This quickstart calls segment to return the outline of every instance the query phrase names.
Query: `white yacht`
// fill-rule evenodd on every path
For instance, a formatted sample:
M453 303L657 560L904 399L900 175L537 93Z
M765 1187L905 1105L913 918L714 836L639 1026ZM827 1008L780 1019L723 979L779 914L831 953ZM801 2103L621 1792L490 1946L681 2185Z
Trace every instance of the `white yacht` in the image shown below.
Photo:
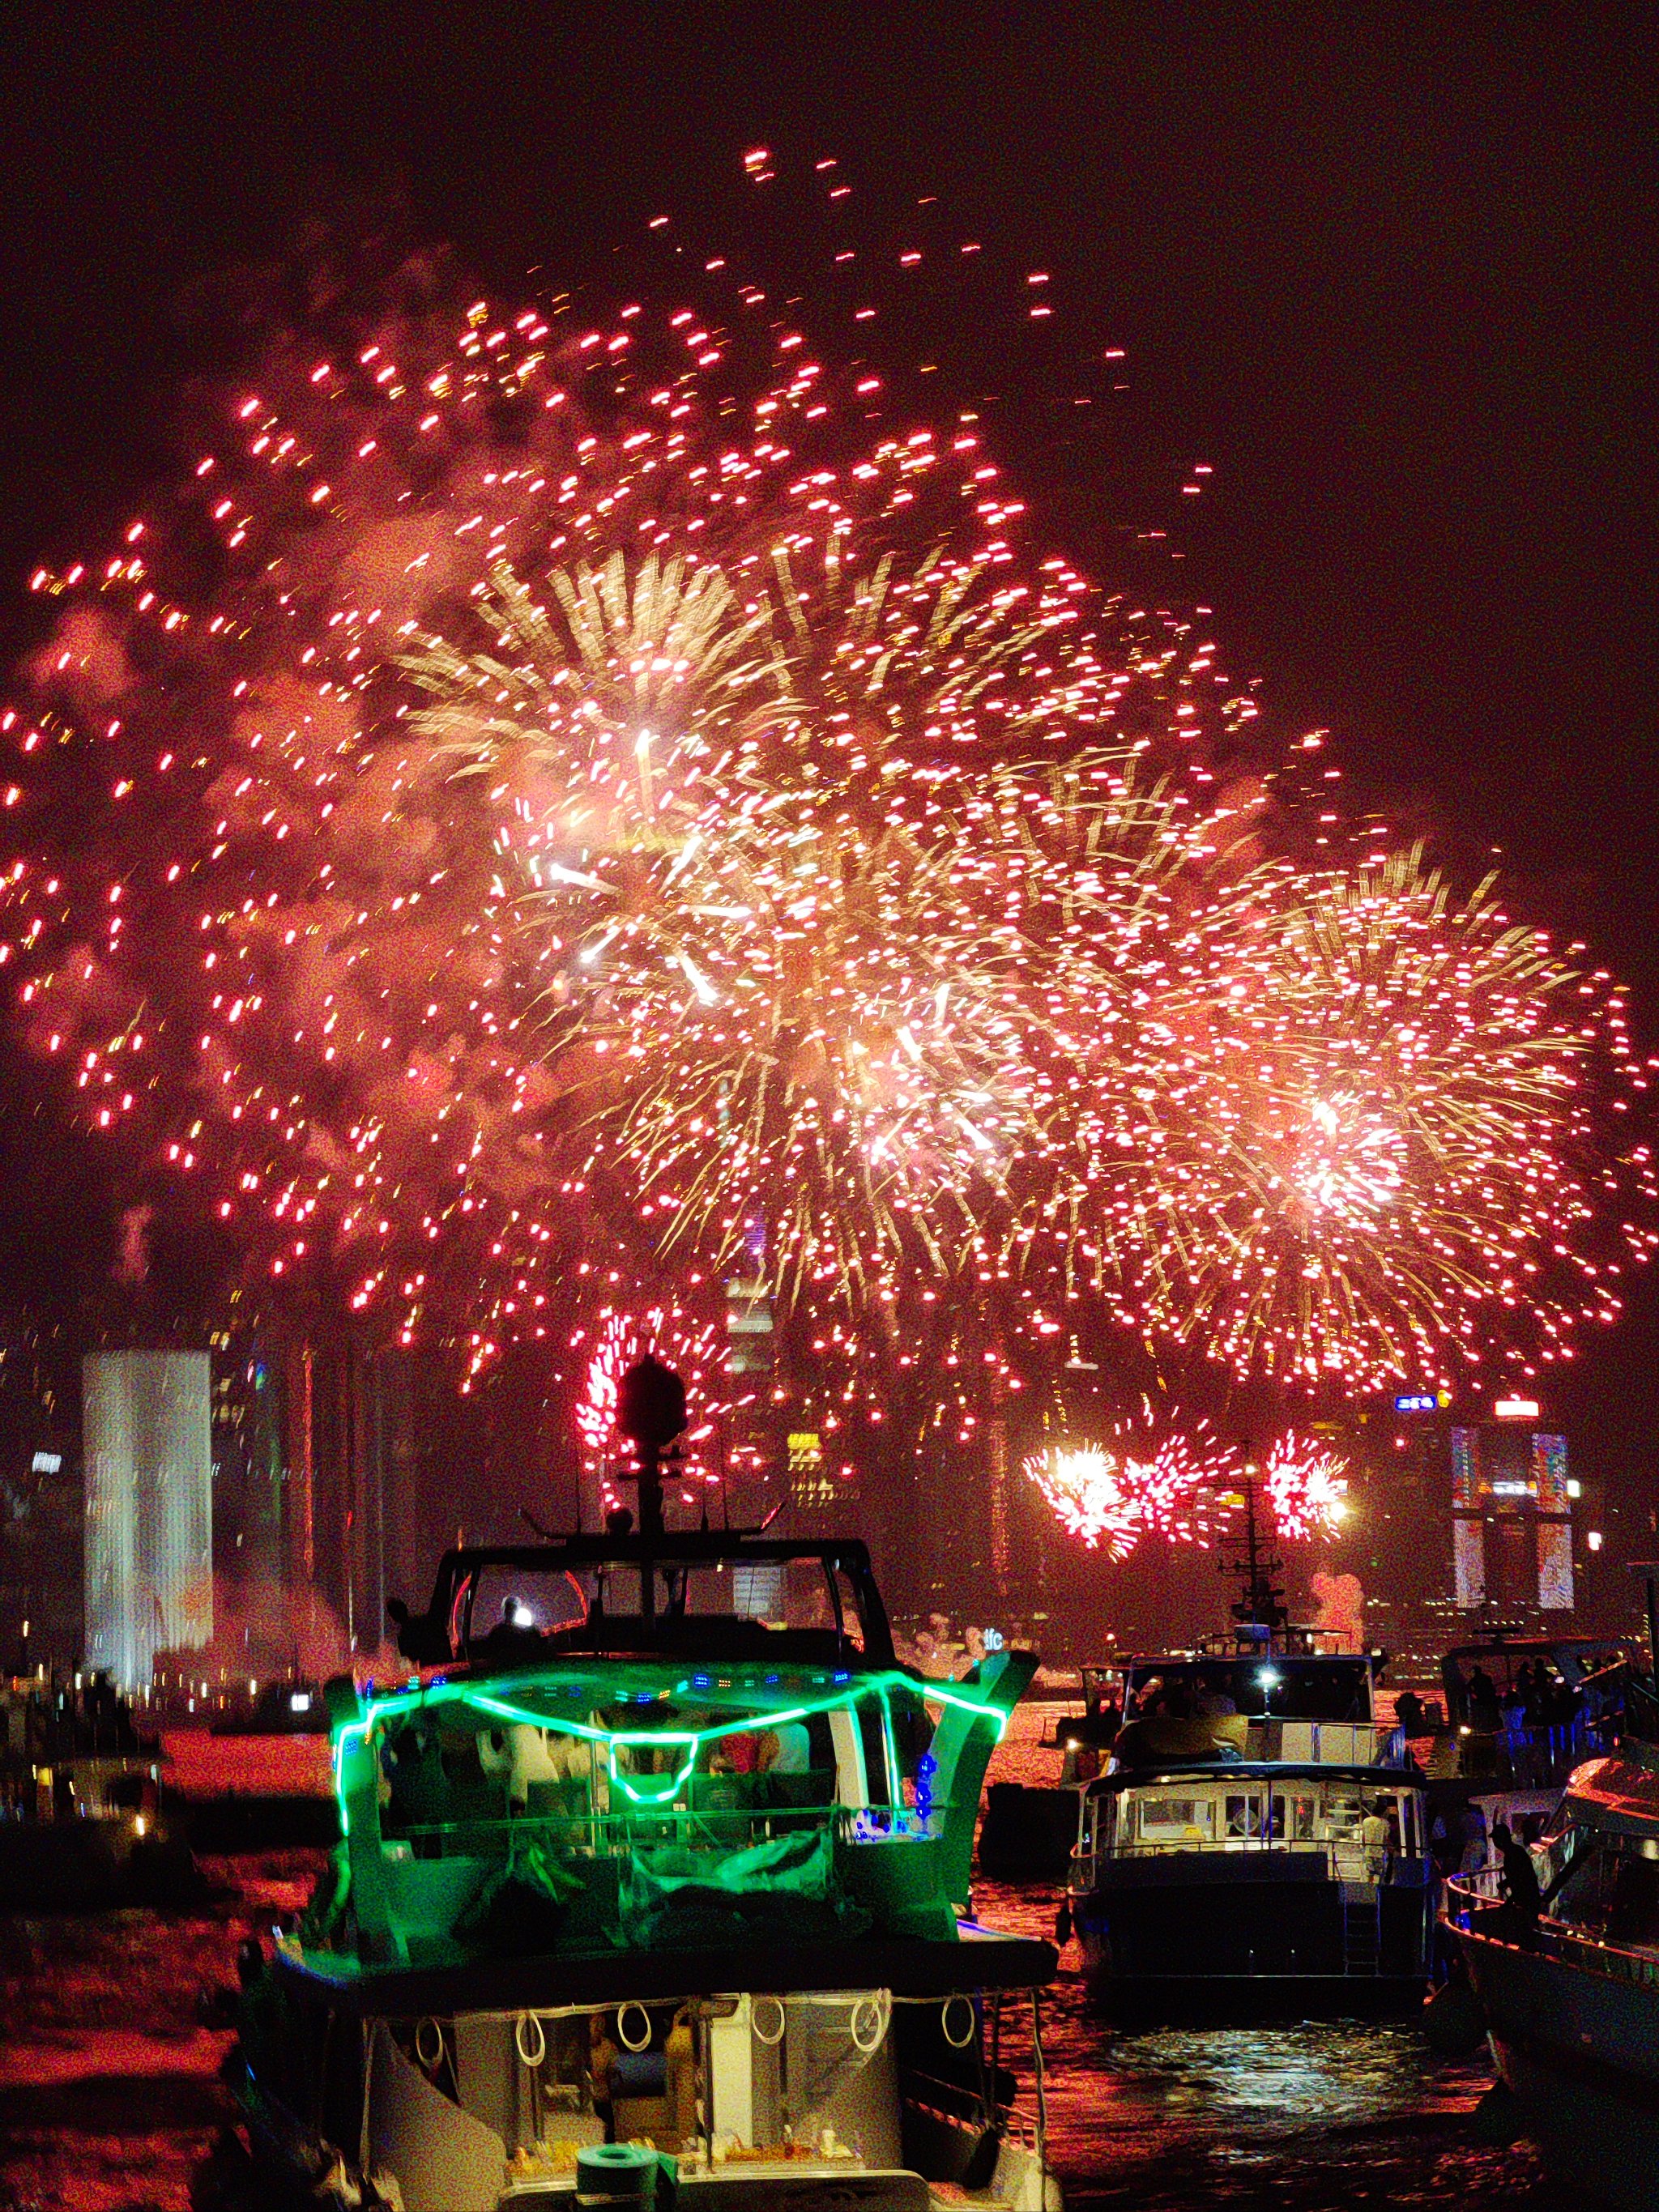
M1246 1628L1230 1649L1128 1660L1121 1672L1127 1720L1113 1743L1108 1771L1080 1789L1078 1840L1068 1889L1069 1912L1097 1990L1115 2010L1182 2009L1194 2003L1253 2014L1279 2002L1341 2011L1387 2009L1418 2002L1425 1983L1432 1923L1433 1871L1428 1851L1422 1775L1407 1761L1398 1734L1376 1717L1373 1660L1311 1649L1313 1632Z

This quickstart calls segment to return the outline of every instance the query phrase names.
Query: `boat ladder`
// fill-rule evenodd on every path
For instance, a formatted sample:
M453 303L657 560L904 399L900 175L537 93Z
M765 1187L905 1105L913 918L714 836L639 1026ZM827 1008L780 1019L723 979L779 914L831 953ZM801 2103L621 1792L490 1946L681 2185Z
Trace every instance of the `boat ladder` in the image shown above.
M1380 1971L1380 1887L1368 1883L1343 1883L1342 1896L1344 1973L1375 1977Z

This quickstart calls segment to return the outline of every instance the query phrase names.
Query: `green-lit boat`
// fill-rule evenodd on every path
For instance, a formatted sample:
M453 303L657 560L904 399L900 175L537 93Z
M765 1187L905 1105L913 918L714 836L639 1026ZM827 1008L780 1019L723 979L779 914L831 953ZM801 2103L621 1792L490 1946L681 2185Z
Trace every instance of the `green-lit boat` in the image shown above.
M992 1932L966 1917L973 1827L985 1763L1036 1662L1000 1652L958 1683L933 1683L900 1667L864 1547L663 1528L656 1449L673 1434L674 1379L647 1365L629 1403L641 1451L640 1524L542 1544L447 1553L426 1613L401 1619L400 1647L417 1670L396 1686L331 1689L342 1839L332 1870L303 1921L246 1973L238 2082L258 2159L302 2189L425 2212L624 2203L760 2208L993 2206L1048 2212L1060 2201L1044 2160L1040 1992L1056 1965L1048 1944Z

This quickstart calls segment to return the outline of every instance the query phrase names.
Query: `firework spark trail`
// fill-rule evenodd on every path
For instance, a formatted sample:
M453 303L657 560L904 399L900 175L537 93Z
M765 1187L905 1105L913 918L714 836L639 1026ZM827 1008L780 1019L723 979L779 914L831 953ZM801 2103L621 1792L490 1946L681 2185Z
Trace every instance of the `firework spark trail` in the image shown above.
M1346 1463L1340 1455L1308 1442L1288 1431L1271 1447L1263 1470L1262 1485L1279 1534L1295 1540L1331 1536L1338 1531L1346 1516Z
M1167 1239L1143 1285L1144 1310L1156 1325L1248 1375L1371 1389L1395 1377L1466 1381L1492 1347L1525 1366L1572 1357L1579 1322L1616 1319L1626 1266L1653 1249L1651 1229L1636 1224L1654 1195L1650 1156L1639 1142L1615 1161L1604 1135L1610 1115L1639 1104L1649 1078L1631 1051L1620 992L1554 952L1540 933L1510 925L1488 884L1460 902L1415 852L1300 882L1267 868L1228 889L1204 950L1213 964L1207 1006L1194 1024L1192 995L1178 1011L1177 1076L1164 1103L1158 1198Z
M733 281L714 307L628 303L583 330L569 305L452 317L421 300L343 349L278 351L259 390L240 395L185 488L100 564L37 574L62 610L4 732L17 749L3 957L21 1033L68 1077L87 1121L210 1193L214 1212L276 1284L307 1284L398 1331L459 1330L478 1364L509 1335L550 1334L608 1278L673 1271L692 1291L739 1255L759 1218L773 1291L884 1329L935 1284L997 1303L1000 1330L1052 1334L1066 1305L1297 1384L1442 1376L1495 1340L1522 1359L1567 1355L1579 1317L1612 1318L1623 1258L1601 1230L1649 1165L1638 1146L1623 1180L1601 1164L1601 1073L1631 1068L1619 996L1403 860L1307 875L1272 857L1267 777L1217 774L1255 715L1190 629L1095 592L1062 558L1042 556L971 421L896 426L872 375L824 364L759 288Z
M1040 748L1129 756L1154 742L1198 764L1232 709L1176 633L1102 603L1064 563L1025 556L977 434L915 432L849 447L845 427L812 424L832 381L774 320L769 371L732 428L716 336L679 312L659 318L657 367L594 398L592 362L647 353L636 318L555 343L547 319L474 310L450 354L440 316L417 319L349 359L277 363L276 386L242 400L166 522L135 524L114 558L35 579L65 605L12 732L26 777L8 893L20 1018L42 1056L68 1064L89 1120L215 1189L215 1211L282 1279L326 1267L359 1307L475 1321L472 1345L547 1325L573 1250L619 1242L616 1188L643 1178L649 1236L687 1208L712 1138L752 1128L734 1173L690 1212L718 1258L751 1199L792 1223L774 1243L797 1280L885 1283L921 1249L937 1269L959 1218L933 1218L925 1194L989 1188L1030 1108L1009 1020L990 1013L1043 902L1027 828L1014 857L974 843L1018 810L1015 763ZM802 1155L822 1162L810 1212L788 1212Z

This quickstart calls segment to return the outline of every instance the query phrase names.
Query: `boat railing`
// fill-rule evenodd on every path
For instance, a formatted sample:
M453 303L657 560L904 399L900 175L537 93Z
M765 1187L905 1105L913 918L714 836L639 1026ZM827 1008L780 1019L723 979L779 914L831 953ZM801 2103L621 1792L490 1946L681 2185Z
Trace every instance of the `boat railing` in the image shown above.
M1610 1942L1589 1930L1546 1917L1528 1927L1516 1915L1502 1895L1502 1869L1495 1865L1450 1876L1446 1881L1443 1915L1454 1928L1510 1949L1548 1955L1577 1970L1638 1986L1659 1989L1659 1951Z
M1379 1878L1372 1859L1358 1839L1285 1838L1282 1835L1250 1835L1216 1839L1202 1838L1163 1841L1118 1843L1109 1848L1091 1850L1081 1845L1072 1852L1069 1886L1074 1892L1094 1888L1103 1866L1130 1860L1155 1860L1179 1856L1229 1859L1269 1855L1319 1862L1324 1880L1356 1883L1372 1882ZM1421 1857L1390 1851L1384 1856L1380 1875L1384 1886L1421 1887L1430 1880L1429 1862Z
M392 1856L416 1857L509 1857L514 1850L537 1845L550 1847L562 1857L620 1858L644 1845L675 1844L730 1853L775 1837L810 1831L829 1831L839 1843L854 1844L896 1838L929 1838L941 1833L945 1807L935 1805L923 1814L904 1807L775 1802L744 1808L700 1809L677 1802L659 1806L642 1804L603 1812L512 1814L400 1825L383 1838Z
M1456 1729L1457 1772L1467 1780L1489 1779L1500 1785L1518 1788L1545 1788L1565 1779L1577 1765L1616 1748L1620 1731L1619 1715L1610 1712L1597 1716L1579 1715L1570 1723L1545 1726L1516 1723L1487 1729L1467 1721Z
M906 2105L944 2127L960 2132L992 2127L1001 2140L1039 2155L1045 2130L1040 2112L1017 2101L996 2104L957 2083L943 2081L920 2072L906 2072L902 2093Z
M1405 1739L1398 1728L1378 1722L1318 1719L1275 1716L1250 1717L1227 1716L1211 1718L1175 1719L1154 1717L1126 1724L1112 1750L1118 1771L1157 1767L1174 1759L1211 1759L1222 1767L1235 1762L1362 1768L1404 1765Z

